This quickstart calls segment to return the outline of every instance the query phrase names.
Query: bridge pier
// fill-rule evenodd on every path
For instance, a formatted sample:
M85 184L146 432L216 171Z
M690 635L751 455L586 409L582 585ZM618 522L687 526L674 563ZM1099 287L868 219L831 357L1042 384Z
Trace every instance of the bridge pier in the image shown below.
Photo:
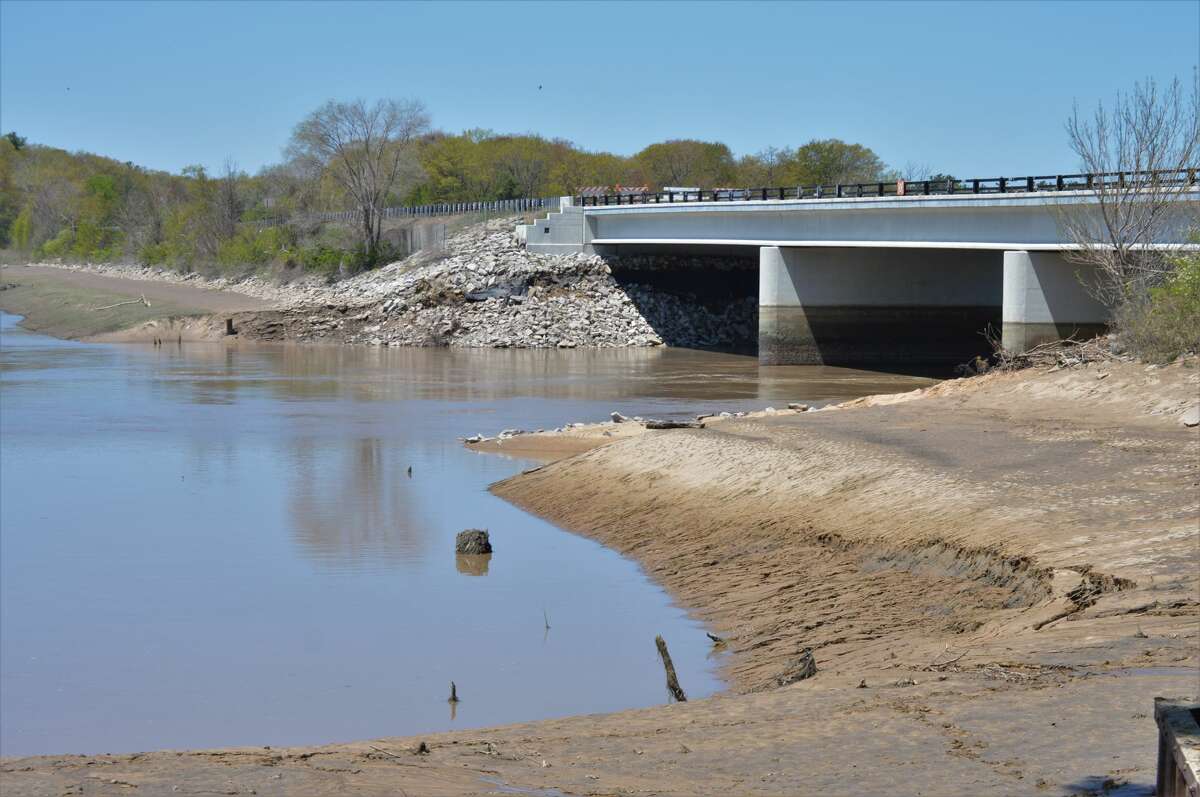
M1069 262L1058 252L1035 252L1019 250L1003 252L1003 288L1002 345L1011 352L1022 352L1040 344L1072 336L1091 337L1104 331L1109 316L1107 308L1093 297L1089 290L1095 279L1094 272Z
M822 248L761 246L760 252L759 363L765 365L802 364L857 365L891 363L954 365L989 350L981 332L1001 321L1002 269L999 251L896 248Z

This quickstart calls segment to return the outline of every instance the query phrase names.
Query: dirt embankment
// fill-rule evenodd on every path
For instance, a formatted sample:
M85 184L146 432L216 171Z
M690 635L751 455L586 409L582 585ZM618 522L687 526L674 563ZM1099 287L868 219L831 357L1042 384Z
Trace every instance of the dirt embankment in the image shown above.
M770 413L713 423L709 428L631 433L496 485L496 493L633 557L682 604L710 623L730 651L731 693L693 703L433 736L290 750L237 750L121 756L47 757L4 762L5 793L185 793L334 794L484 794L511 787L579 794L911 794L1084 795L1152 793L1155 755L1154 695L1196 695L1200 644L1200 429L1180 422L1200 400L1200 367L1193 361L1160 368L1118 362L1050 373L999 374L818 412ZM792 683L805 649L814 653L818 674Z

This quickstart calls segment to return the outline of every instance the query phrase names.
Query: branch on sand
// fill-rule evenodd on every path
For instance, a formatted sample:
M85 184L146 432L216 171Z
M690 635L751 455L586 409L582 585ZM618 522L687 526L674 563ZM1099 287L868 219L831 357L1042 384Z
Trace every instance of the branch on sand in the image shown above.
M668 690L673 698L679 702L687 702L687 697L679 683L676 672L664 639L661 635L657 635L655 640L659 655L662 660L664 668L666 672Z
M116 307L132 304L141 304L148 308L151 306L143 294L139 298L120 302L104 306L92 308L93 311L97 311L115 308Z
M658 420L652 419L644 422L644 428L651 430L680 429L701 429L705 428L705 424L700 422L684 421Z

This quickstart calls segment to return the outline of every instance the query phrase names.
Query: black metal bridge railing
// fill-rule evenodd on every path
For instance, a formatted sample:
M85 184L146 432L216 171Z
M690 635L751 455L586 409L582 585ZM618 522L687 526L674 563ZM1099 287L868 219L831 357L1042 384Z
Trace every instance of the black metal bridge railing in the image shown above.
M937 180L876 182L763 188L725 188L667 191L594 196L576 196L573 200L577 206L630 205L684 202L851 198L925 195L1004 194L1041 192L1120 190L1141 187L1187 187L1196 185L1200 166L1187 169L1125 172L960 179L950 178Z

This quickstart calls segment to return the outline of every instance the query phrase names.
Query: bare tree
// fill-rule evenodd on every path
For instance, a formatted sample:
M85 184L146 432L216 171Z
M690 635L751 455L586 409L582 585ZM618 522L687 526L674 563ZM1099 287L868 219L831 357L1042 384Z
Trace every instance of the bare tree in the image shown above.
M1162 280L1173 268L1170 252L1160 247L1165 237L1179 239L1198 223L1196 199L1184 195L1195 188L1194 178L1189 181L1189 169L1194 176L1200 149L1200 80L1195 77L1189 91L1177 78L1163 91L1152 78L1136 85L1130 94L1118 94L1110 110L1100 102L1091 116L1082 116L1077 106L1065 124L1071 147L1080 159L1083 172L1095 175L1090 186L1097 202L1093 206L1060 211L1058 223L1077 249L1064 253L1072 261L1095 268L1098 278L1094 288L1097 298L1112 307Z
M330 173L349 195L358 213L363 243L369 259L374 260L380 242L382 213L387 197L403 183L418 179L420 168L410 145L429 129L429 119L421 103L414 101L380 100L371 105L360 99L353 102L328 102L313 112L295 127L288 149L289 156L308 167L312 174Z
M71 179L61 166L50 161L41 150L34 148L32 152L33 156L22 161L14 176L14 183L25 193L31 206L33 231L30 241L34 245L40 244L52 237L63 228L74 225L76 209L81 191L78 182Z
M546 183L551 167L552 145L536 136L512 136L497 141L496 164L498 171L510 182L516 197L535 197Z
M241 218L243 207L242 197L239 192L239 186L242 176L237 164L232 158L226 158L222 174L220 178L216 198L218 227L223 238L232 238L237 232L237 225Z
M147 246L161 241L164 210L166 202L162 200L160 191L156 190L159 181L152 180L137 171L136 167L131 167L132 178L124 199L116 210L116 223L124 235L126 251L139 256Z
M936 169L926 162L909 160L901 168L894 171L888 176L897 177L909 182L921 182L926 181L938 183L942 183L948 180L955 180L954 176Z
M739 161L738 180L745 188L782 186L786 181L785 175L788 166L795 156L794 150L787 147L781 149L773 146L769 146L757 153L745 156Z

